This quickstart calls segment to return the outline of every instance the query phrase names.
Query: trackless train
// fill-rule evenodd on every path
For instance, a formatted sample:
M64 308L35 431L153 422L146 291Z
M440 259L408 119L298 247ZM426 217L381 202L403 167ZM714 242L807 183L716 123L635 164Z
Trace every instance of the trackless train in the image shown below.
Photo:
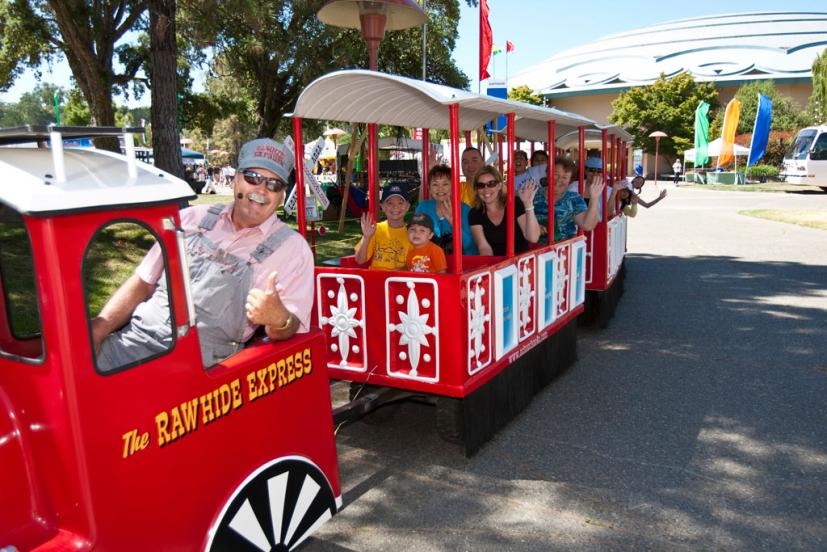
M512 244L504 257L450 255L448 274L429 274L368 270L346 256L335 266L316 266L315 329L279 344L259 339L209 370L202 363L179 210L193 195L187 184L127 154L61 148L63 138L130 133L137 129L26 128L0 131L0 144L50 140L52 148L0 148L0 385L0 484L6 499L0 503L0 550L294 549L342 507L329 386L330 378L371 386L366 405L382 406L381 389L392 389L391 400L414 394L436 403L439 432L471 454L530 401L531 397L576 357L577 318L591 301L608 317L621 289L627 220L610 209L593 232L515 255ZM555 145L556 136L574 132L579 138L581 184L586 129L597 131L602 138L605 177L610 183L624 175L628 135L616 127L602 128L574 114L487 97L434 84L367 71L343 71L321 77L304 89L293 114L294 143L301 144L303 118L368 123L369 151L376 152L376 124L424 128L450 130L455 220L459 220L459 146L462 135L503 114L508 118L506 146L512 151L516 136ZM162 248L169 303L168 323L175 337L170 349L112 373L97 369L90 326L95 310L92 287L111 277L109 265L97 262L103 239L114 226L127 234L134 230ZM369 155L371 210L377 207L377 155ZM508 221L514 216L513 167L508 171ZM304 193L297 194L299 231L305 234ZM296 148L297 187L304 187L303 154ZM460 231L454 232L454 251L462 251ZM351 406L336 411L344 418L360 409ZM554 166L549 162L548 182L553 186Z

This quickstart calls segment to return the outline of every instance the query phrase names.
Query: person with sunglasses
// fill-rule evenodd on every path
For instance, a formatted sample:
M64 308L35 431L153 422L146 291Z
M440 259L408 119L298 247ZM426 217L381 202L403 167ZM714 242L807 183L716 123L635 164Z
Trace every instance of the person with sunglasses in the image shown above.
M313 296L313 257L305 240L274 214L285 198L286 185L293 167L293 152L286 146L265 137L246 142L240 151L238 168L233 179L233 203L194 206L180 211L181 226L185 233L193 298L204 367L212 366L241 349L258 327L263 326L266 334L272 340L288 339L298 332L308 332ZM93 342L97 352L98 368L105 371L124 367L169 350L173 339L168 318L166 280L163 276L163 253L157 243L148 253L133 275L115 293L92 323Z
M507 249L507 228L506 205L507 198L500 173L492 166L488 165L482 168L475 176L473 180L476 196L473 209L469 212L469 222L473 238L481 255L505 256ZM528 250L529 242L536 243L540 236L540 227L534 213L533 198L538 188L534 181L529 181L519 190L514 202L514 249L516 254Z

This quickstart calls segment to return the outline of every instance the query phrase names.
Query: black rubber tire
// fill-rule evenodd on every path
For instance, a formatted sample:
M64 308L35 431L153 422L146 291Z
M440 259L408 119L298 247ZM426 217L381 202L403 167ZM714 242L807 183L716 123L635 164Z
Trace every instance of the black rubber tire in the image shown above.
M438 397L436 403L435 424L438 435L445 441L456 444L463 444L465 432L464 429L464 423L463 400L450 397Z
M394 417L402 402L398 401L384 404L362 417L360 421L368 425L378 425L383 424L389 421ZM360 382L351 382L349 389L349 400L353 400L357 397L373 391L381 389L382 387L364 384Z

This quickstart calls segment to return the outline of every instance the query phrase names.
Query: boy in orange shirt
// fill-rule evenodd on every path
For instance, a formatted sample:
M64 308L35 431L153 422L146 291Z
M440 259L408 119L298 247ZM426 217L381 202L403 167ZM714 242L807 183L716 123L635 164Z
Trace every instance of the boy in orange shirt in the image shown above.
M412 246L407 256L406 267L409 271L419 272L442 273L447 272L447 264L444 252L440 247L430 241L434 234L433 219L424 213L418 213L413 216L408 224L408 238Z

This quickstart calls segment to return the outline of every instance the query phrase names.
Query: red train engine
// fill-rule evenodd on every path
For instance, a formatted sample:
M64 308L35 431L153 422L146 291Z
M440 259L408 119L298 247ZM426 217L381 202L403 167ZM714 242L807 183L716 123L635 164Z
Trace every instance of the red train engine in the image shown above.
M184 182L133 158L103 151L62 150L62 138L122 134L125 129L25 128L0 131L0 144L51 140L52 148L0 148L0 387L0 487L5 491L0 511L0 549L19 550L293 549L342 506L323 336L315 330L282 343L256 342L207 371L202 364L178 209L193 194ZM127 249L121 239L161 244L169 293L169 319L175 339L165 352L110 373L97 370L90 332L95 285L114 276L112 268ZM100 262L101 244L113 246L111 256ZM126 133L127 151L133 138Z

